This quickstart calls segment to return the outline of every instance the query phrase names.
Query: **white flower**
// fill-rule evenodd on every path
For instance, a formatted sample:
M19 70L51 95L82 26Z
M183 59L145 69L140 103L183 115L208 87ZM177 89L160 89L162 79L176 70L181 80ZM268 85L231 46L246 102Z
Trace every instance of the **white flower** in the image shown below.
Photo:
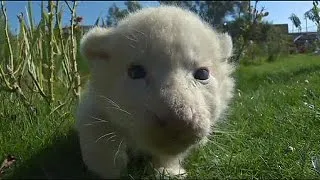
M314 109L314 105L310 104L307 106L311 109Z
M320 173L320 158L316 156L313 156L311 161L312 161L313 168L319 173Z
M288 150L293 151L294 149L291 145L290 147L289 145Z

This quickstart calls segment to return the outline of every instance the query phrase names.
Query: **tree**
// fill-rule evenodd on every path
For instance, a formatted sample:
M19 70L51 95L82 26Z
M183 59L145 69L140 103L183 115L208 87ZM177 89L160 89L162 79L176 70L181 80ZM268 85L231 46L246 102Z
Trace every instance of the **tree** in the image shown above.
M234 17L235 17L234 13L241 14L242 14L244 4L249 4L247 3L242 3L245 1L159 1L160 4L178 6L196 13L204 20L208 23L210 24L217 29L222 29L225 22L227 16Z
M127 7L126 9L122 9L122 10L118 7L117 7L115 3L109 8L108 13L107 20L106 22L108 27L112 26L116 26L121 19L122 19L130 13L134 12L142 8L141 4L137 1L127 1L124 3Z
M300 17L297 17L293 12L289 18L292 22L295 27L299 29L299 32L301 32L301 22L299 18Z
M319 2L317 1L313 1L313 8L312 8L306 12L305 11L304 16L313 22L317 25L318 32L320 32L320 8L318 6Z
M228 23L225 29L230 33L233 38L234 43L235 47L235 55L232 60L236 62L239 62L251 43L255 41L260 42L266 39L266 33L270 28L270 24L263 22L263 18L269 15L269 12L265 12L265 8L263 6L259 11L257 7L259 1L255 1L254 7L249 4L242 4L243 11L239 17ZM247 7L247 9L244 8Z
M141 4L137 1L127 1L124 3L127 7L127 10L126 11L130 13L134 12L138 10L142 9L142 8Z
M265 12L263 7L260 11L256 8L258 1L256 1L254 6L250 6L250 1L159 1L161 4L178 6L192 11L197 13L203 19L210 24L215 28L221 31L228 32L232 36L235 46L236 51L234 61L238 61L250 42L250 40L263 41L263 39L266 39L266 32L268 32L270 28L270 24L263 23L263 17L268 16L268 12ZM227 18L229 16L231 20Z
M125 15L126 15L124 11L120 10L120 8L116 6L116 5L114 2L113 4L108 10L108 14L106 22L107 26L115 26L117 25L119 20L125 17Z
M205 20L214 27L218 28L218 29L222 28L227 16L233 14L235 9L234 8L236 4L235 5L235 1L201 1L200 4L200 8L199 15L205 19L203 20Z
M232 16L234 20L235 19L239 18L244 15L247 10L249 9L250 5L250 1L235 1L235 3L234 12Z
M197 1L157 1L162 5L168 5L177 6L182 8L187 9L198 14L199 10L199 3L201 2Z

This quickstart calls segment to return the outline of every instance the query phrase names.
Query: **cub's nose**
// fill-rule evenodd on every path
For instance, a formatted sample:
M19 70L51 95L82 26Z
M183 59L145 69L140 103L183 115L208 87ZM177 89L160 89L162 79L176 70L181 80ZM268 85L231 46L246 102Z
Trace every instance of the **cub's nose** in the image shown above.
M166 137L167 140L173 140L179 142L183 144L189 144L199 139L203 136L202 129L197 126L196 121L190 118L186 118L186 116L181 116L174 113L168 113L166 114L161 116L157 115L154 116L153 122L154 126L150 130L154 133L162 133L161 137Z
M192 119L181 113L179 115L176 113L170 112L170 111L166 113L161 115L155 114L154 116L154 120L157 126L158 126L161 128L173 130L177 130L184 129L192 128Z

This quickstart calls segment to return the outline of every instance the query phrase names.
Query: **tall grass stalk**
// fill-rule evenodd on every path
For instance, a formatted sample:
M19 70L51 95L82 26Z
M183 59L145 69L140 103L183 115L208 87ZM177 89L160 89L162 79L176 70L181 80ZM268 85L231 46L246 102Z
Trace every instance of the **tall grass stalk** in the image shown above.
M54 75L54 39L53 28L54 30L53 24L54 12L55 14L53 7L53 1L48 1L48 21L49 19L48 25L49 33L48 33L49 51L49 75L48 79L49 97L50 102L51 104L54 100L54 89L53 91Z
M12 92L16 92L19 96L19 97L23 99L25 103L25 105L29 105L30 104L23 92L15 76L14 69L14 62L13 53L12 49L11 42L9 35L8 20L5 6L3 1L1 1L1 10L4 17L5 31L5 35L6 43L9 53L8 57L3 59L7 59L9 60L5 61L7 74L5 72L2 67L2 64L0 64L0 70L1 78L5 83L5 90ZM7 79L6 75L10 76Z
M0 62L0 90L4 90L8 92L17 94L21 98L26 105L31 106L36 105L39 98L42 98L55 113L59 108L72 100L78 98L80 93L80 76L78 70L78 65L77 48L80 36L75 35L76 31L82 33L80 28L74 29L77 25L76 18L76 2L70 7L67 1L66 3L69 8L72 15L70 20L71 24L71 33L65 32L63 28L62 21L63 12L61 2L57 1L53 1L41 2L41 20L37 25L34 21L32 4L29 0L26 10L26 18L23 13L17 16L20 24L20 29L18 35L14 36L10 35L9 31L7 14L4 1L1 1L1 11L4 17L5 25L5 45L2 45L4 50L0 52L1 59L5 60ZM47 8L44 7L47 2Z
M77 52L76 41L74 31L76 17L76 13L75 9L77 5L77 3L75 0L73 3L72 9L66 0L66 3L70 11L72 17L70 21L71 35L71 46L72 52L71 59L73 74L74 89L73 90L74 94L78 97L80 96L80 77L77 66L76 56Z

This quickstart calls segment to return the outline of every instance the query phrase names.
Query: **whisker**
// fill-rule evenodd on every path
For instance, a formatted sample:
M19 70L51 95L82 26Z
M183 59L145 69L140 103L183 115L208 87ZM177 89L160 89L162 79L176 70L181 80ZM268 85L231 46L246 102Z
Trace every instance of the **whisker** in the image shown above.
M126 113L129 115L130 115L132 114L118 107L105 107L107 108L116 109Z
M138 42L138 40L136 39L133 38L135 37L132 38L126 35L122 35L125 37L129 40L133 41L134 42ZM131 34L131 36L132 36L132 35Z
M114 135L110 137L106 140L106 143L113 138L117 136L115 135Z
M103 135L98 138L95 142L97 142L101 139L107 136L114 134L116 132L110 132L112 133L108 133Z
M143 36L145 43L145 49L147 49L148 45L148 39L145 33L137 29L133 28L132 30L138 33Z
M107 123L109 121L94 121L91 123L83 124L86 126L94 125L94 123Z
M121 107L116 103L110 99L104 96L100 95L98 96L103 98L113 105L119 108Z
M142 32L142 31L135 29L133 29L134 31L139 33L144 36L146 36L145 33Z
M102 122L108 122L108 121L95 117L91 116L89 116L93 119L95 119Z
M124 139L122 139L121 142L120 142L117 150L114 157L114 165L116 165L116 159L120 151L120 148L122 144Z
M112 105L111 107L110 106L105 108L110 108L115 109L123 112L129 115L133 115L131 113L121 108L120 107L117 103L113 101L109 98L102 95L97 95L97 97L100 97L107 101ZM97 120L99 121L95 123L103 122L107 123L108 121L94 117L90 116L92 118ZM94 122L89 122L91 123L83 124L87 126L92 126ZM113 108L112 106L113 106L114 106Z
M134 49L136 48L134 45L130 44L129 46Z
M121 108L120 107L119 105L110 99L102 95L100 95L98 96L108 101L111 105L116 106L114 107L107 107L105 108L110 108L119 110L126 113L126 114L131 115L132 115L132 114L125 110Z
M134 39L138 41L140 39L133 33L129 35L134 38Z

